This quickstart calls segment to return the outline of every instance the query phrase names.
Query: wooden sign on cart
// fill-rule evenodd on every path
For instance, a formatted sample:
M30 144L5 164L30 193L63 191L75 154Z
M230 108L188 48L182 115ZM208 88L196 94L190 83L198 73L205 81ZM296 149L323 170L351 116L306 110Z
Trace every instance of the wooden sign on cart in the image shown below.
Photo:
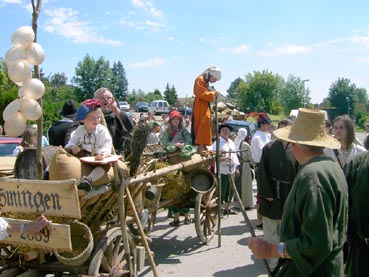
M77 187L74 179L67 180L53 181L0 178L0 212L14 214L20 213L31 214L43 214L46 216L55 216L81 219L80 206ZM72 246L70 225L52 223L38 235L27 235L21 234L17 235L13 235L1 241L1 244L8 244L16 246L26 246L32 248L43 249L51 251L64 252L72 252ZM18 218L4 218L8 221L17 224L27 223L31 221Z

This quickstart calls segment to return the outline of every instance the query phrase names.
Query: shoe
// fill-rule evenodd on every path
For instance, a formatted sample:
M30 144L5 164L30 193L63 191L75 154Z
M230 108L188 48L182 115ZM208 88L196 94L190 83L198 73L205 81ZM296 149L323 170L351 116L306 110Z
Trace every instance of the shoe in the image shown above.
M259 223L261 224L257 224L256 227L256 228L261 229L263 229L263 223Z
M246 211L250 211L254 208L250 207L245 207L244 210Z
M186 225L188 225L192 223L192 220L188 218L185 218L184 223Z
M45 170L43 173L43 180L49 180L49 171Z
M91 186L92 180L87 178L88 177L83 176L81 179L81 180L77 187L79 188L77 189L81 189L84 190L88 192L92 190L92 184Z
M225 209L223 211L223 215L233 215L238 214L238 212L232 209L227 209L229 210Z
M179 227L180 225L180 221L178 220L173 220L173 221L169 223L169 225L175 227Z

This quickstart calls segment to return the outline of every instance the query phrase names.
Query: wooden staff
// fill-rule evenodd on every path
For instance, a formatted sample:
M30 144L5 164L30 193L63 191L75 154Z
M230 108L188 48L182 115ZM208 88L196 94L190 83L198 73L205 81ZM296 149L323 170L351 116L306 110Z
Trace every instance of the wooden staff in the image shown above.
M249 229L252 236L252 237L256 237L256 235L252 225L245 210L238 192L234 182L232 174L230 169L228 175L229 183L233 191L235 197L241 209L242 214L245 220L246 224ZM267 272L268 276L272 276L272 273L266 260L264 259L263 258L262 263L264 267Z

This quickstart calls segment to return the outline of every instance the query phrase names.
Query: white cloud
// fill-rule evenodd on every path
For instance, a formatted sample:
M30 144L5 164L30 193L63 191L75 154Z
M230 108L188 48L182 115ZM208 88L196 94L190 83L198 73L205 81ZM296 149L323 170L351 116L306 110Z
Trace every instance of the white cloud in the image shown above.
M355 59L356 62L358 63L365 64L369 64L369 57L363 57Z
M166 64L166 61L164 59L158 58L154 58L146 61L133 63L130 65L131 67L142 68L149 68L158 67Z
M22 2L22 0L0 0L0 3L9 4L21 4Z
M239 55L240 54L246 54L250 52L251 47L248 43L248 45L244 44L241 45L233 48L231 48L228 50L235 54Z
M65 37L70 39L74 42L78 44L83 43L88 43L92 42L111 45L112 46L117 46L122 44L122 42L115 40L105 38L97 34L88 22L83 22L79 20L78 16L78 12L72 9L66 8L56 8L52 9L46 9L45 12L49 17L45 23L45 28L48 32L57 34Z
M158 32L161 28L163 26L161 23L153 22L148 20L144 21L139 21L127 20L121 19L123 20L119 20L119 24L123 27L129 27L134 28L138 30L143 30L147 28L148 28L153 32Z
M161 11L156 9L150 1L136 0L132 0L131 2L134 7L140 8L144 10L153 16L157 17L161 17L163 16L163 12Z
M293 55L297 54L306 53L312 51L312 48L310 47L294 45L295 44L290 44L292 45L287 45L283 47L276 48L271 50L263 50L259 51L259 54L263 56L276 56L289 55Z

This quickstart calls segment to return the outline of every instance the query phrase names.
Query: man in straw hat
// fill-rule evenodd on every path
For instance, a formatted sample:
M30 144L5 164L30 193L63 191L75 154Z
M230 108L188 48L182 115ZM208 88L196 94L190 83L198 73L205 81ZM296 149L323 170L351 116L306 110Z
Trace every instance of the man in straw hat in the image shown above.
M340 143L325 132L325 117L323 111L305 109L301 108L294 125L275 130L274 134L277 138L291 143L293 153L300 166L284 207L284 212L282 217L280 243L271 243L259 238L251 238L247 241L249 247L257 258L281 258L277 268L278 276L343 276L343 246L345 239L345 232L347 224L347 208L348 204L347 185L343 172L338 163L329 157L325 156L323 151L325 147L336 149L340 148Z

